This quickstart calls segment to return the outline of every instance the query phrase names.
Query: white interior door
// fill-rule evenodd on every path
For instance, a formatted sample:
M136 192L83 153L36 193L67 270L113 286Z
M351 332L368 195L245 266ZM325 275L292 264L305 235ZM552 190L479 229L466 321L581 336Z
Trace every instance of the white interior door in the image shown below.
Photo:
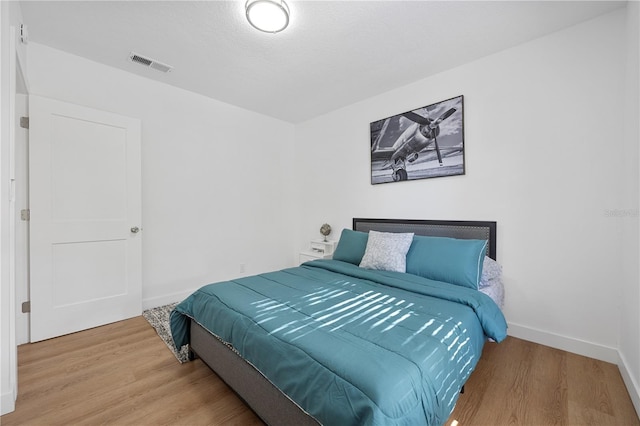
M139 120L45 98L29 96L30 172L31 325L31 342L38 341L114 322L141 314L141 219L141 129Z

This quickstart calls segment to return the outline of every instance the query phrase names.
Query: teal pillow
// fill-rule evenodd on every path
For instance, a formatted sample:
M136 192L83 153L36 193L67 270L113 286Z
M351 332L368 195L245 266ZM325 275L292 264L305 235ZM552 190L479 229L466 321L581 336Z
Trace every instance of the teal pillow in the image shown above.
M486 240L473 240L438 237L414 236L412 244L407 254L406 267L406 272L412 274L435 280L442 281L477 290L481 277L487 242Z
M333 255L333 259L359 265L364 255L368 239L368 233L350 230L345 228L342 232L337 246Z

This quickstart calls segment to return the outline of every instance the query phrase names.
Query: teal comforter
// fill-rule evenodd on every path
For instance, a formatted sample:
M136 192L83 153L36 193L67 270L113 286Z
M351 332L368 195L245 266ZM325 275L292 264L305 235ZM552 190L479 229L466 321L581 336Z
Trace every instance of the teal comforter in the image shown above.
M304 410L324 425L351 425L360 424L389 425L444 424L453 409L461 388L475 367L487 336L499 342L506 337L506 322L500 310L489 297L477 291L408 274L365 270L351 264L332 260L317 260L298 267L205 286L195 292L176 307L171 316L172 333L177 348L189 342L189 317L193 319L234 348Z

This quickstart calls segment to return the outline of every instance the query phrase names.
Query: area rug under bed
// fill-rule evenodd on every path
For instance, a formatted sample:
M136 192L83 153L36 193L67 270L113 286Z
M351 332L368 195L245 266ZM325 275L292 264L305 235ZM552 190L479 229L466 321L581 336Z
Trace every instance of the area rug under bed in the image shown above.
M171 333L169 319L170 313L177 304L177 303L167 305L143 311L143 317L147 320L174 355L180 363L188 362L188 348L185 344L179 351L174 345Z

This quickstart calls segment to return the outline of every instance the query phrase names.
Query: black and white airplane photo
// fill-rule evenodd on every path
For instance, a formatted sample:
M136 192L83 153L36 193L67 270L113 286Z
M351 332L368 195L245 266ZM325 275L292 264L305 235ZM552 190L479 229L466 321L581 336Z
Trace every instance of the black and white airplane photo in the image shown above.
M371 137L371 183L375 184L464 174L463 95L370 123Z

